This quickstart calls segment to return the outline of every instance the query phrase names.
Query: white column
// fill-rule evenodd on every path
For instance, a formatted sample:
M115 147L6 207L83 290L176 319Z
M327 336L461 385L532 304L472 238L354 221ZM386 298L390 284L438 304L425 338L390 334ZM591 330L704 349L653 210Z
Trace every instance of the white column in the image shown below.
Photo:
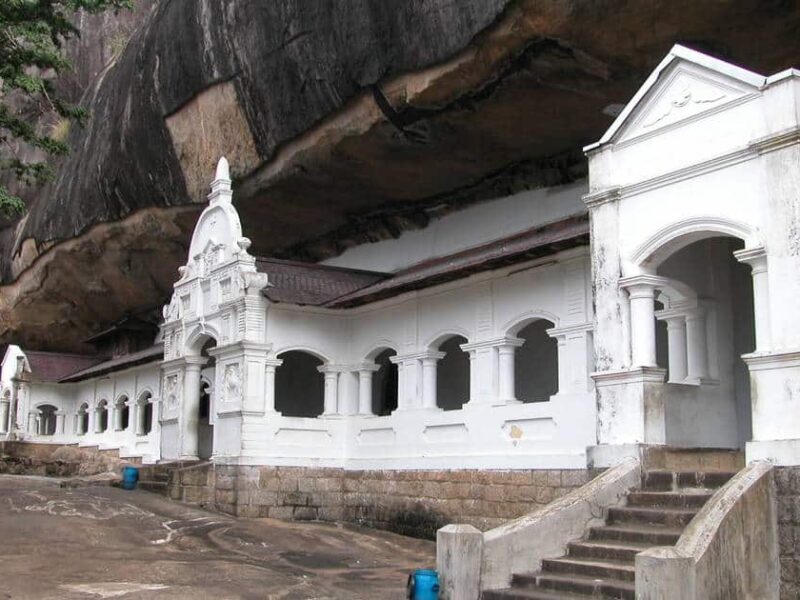
M28 432L34 434L38 434L37 422L38 412L34 411L29 411L28 416L28 421L27 428Z
M767 259L764 247L750 249L746 249L734 252L734 256L740 262L750 265L752 270L754 310L754 320L756 343L755 352L770 351L771 343L768 274L767 267Z
M406 397L406 383L405 379L406 375L404 372L404 366L402 360L397 355L389 357L390 362L397 366L398 388L398 411L404 410L408 408Z
M708 357L706 331L706 319L704 307L699 307L689 311L686 316L687 363L687 381L695 383L699 383L703 380L708 378Z
M64 434L65 430L65 413L61 411L57 411L55 416L56 420L55 434L58 435Z
M265 413L276 413L275 402L275 380L276 368L283 364L283 359L267 359L265 369Z
M477 388L478 366L479 364L477 350L472 348L471 350L467 350L469 355L469 388L467 397L464 406L475 400Z
M373 377L373 373L379 368L378 365L362 365L358 372L359 381L358 382L359 397L358 406L358 414L366 416L373 414L372 405Z
M10 404L9 400L4 399L0 401L0 433L7 433L9 430L8 422L9 420Z
M501 404L517 403L515 384L515 372L516 350L524 344L524 340L517 338L507 338L504 342L497 346L498 358L498 398ZM534 368L533 364L530 368Z
M337 412L337 405L338 381L339 373L324 366L322 366L317 369L324 374L324 416L334 416Z
M437 369L438 361L445 357L445 352L432 351L426 353L421 357L422 377L422 409L437 409Z
M180 429L182 440L180 451L180 458L184 460L198 459L198 451L199 437L198 433L199 417L200 385L200 372L207 359L197 356L184 358L186 362L184 370L183 396L180 408Z
M146 423L145 422L147 400L144 401L140 401L136 403L136 428L135 435L140 436L144 435Z
M357 389L358 383L358 371L341 370L339 374L337 396L337 412L341 415L350 415L357 414L358 408L358 393Z
M687 376L687 345L686 322L684 315L676 315L663 318L667 325L668 347L669 366L668 375L668 382L673 383L684 383Z
M115 403L113 409L113 429L116 431L122 431L122 403Z
M632 283L627 286L630 302L631 336L632 367L657 367L656 356L654 302L655 286L650 283Z

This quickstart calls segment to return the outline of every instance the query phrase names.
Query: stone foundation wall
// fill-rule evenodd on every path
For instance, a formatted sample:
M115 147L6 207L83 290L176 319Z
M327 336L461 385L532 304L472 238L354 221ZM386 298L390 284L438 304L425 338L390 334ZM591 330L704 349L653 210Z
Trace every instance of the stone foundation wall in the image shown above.
M781 600L787 600L800 598L800 467L775 467L775 478L778 509L778 525L780 561L781 565Z
M95 447L78 448L77 444L72 445L54 444L40 444L16 442L0 442L0 473L30 475L71 477L92 475L109 472L120 473L123 466L140 462L139 460L121 460L117 450L100 450Z
M503 471L468 470L351 471L329 468L234 466L217 465L208 483L214 490L214 502L218 510L239 516L302 520L347 521L418 537L433 539L438 528L452 522L465 523L486 530L535 510L587 482L589 478L588 470L525 470ZM204 492L191 492L205 498ZM198 485L203 476L197 473Z

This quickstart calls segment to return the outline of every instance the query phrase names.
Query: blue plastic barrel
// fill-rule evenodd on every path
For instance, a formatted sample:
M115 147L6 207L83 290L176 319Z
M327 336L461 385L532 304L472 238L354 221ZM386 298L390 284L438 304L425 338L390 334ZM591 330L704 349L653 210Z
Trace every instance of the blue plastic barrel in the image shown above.
M420 569L413 572L410 583L409 597L413 600L437 600L439 595L439 584L437 572L433 570Z
M121 488L128 490L132 490L136 488L137 482L139 477L139 473L137 468L132 466L127 466L123 468L122 475L122 481Z

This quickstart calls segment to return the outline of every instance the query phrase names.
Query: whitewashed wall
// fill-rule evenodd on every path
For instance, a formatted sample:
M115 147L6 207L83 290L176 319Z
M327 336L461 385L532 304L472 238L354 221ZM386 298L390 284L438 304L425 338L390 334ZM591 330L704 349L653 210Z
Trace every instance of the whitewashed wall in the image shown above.
M600 443L606 447L645 443L666 443L665 416L671 408L663 386L663 376L650 357L652 326L652 293L663 287L656 271L663 260L688 244L704 238L723 235L741 239L744 249L735 253L736 259L753 267L756 351L743 356L751 371L753 441L748 446L748 458L768 458L784 464L800 464L800 417L794 407L795 389L800 389L800 313L795 309L800 291L800 170L800 73L791 69L768 78L678 46L663 61L599 142L587 148L590 162L590 193L584 198L591 211L596 313L595 327ZM685 392L696 400L682 399L684 427L690 430L691 402L713 402L723 389L698 382L700 389ZM739 425L729 416L710 410L701 418L707 432L725 428L730 439ZM704 438L720 441L714 432Z

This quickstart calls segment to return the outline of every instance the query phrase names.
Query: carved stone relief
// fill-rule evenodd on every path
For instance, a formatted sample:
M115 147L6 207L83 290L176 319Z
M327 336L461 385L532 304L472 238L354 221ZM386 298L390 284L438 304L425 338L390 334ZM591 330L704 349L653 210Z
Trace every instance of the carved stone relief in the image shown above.
M230 402L237 400L241 397L241 376L238 362L226 365L223 377L223 401Z

